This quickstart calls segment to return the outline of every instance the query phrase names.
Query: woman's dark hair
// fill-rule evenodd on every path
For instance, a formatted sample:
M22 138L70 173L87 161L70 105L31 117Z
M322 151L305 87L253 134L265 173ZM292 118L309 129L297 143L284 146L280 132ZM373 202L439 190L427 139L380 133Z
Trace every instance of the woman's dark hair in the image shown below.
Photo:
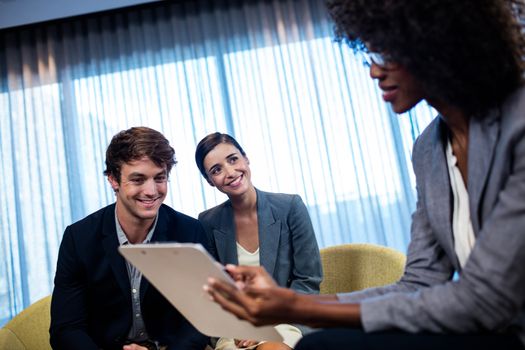
M523 61L525 49L521 20L524 8L524 0L326 0L329 12L335 22L336 37L348 42L355 51L366 51L365 43L375 51L386 54L392 61L400 64L408 70L421 84L427 97L439 99L472 114L484 113L501 102L521 84L524 67Z
M245 152L238 142L231 136L223 133L215 132L204 137L198 144L196 148L195 156L195 160L196 164L204 178L209 181L206 171L204 167L204 159L208 153L214 149L218 145L222 143L230 144L237 148L241 154L241 155L246 156Z
M172 167L176 164L175 153L174 149L170 146L169 141L159 132L153 129L146 127L133 127L117 133L112 139L106 151L106 169L103 175L112 176L120 183L121 169L122 165L131 161L147 157L153 161L157 166L162 167L166 166L168 175Z

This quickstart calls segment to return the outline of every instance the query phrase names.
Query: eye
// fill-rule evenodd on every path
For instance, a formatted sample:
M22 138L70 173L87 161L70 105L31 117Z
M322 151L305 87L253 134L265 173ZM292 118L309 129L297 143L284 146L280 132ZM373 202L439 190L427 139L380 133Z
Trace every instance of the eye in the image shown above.
M160 175L156 177L155 178L155 182L158 183L162 183L167 182L167 176L165 175Z
M216 175L220 174L221 170L221 168L219 167L216 167L212 168L209 172L209 174L213 176Z
M229 158L228 159L228 163L233 164L237 162L239 158L237 156L233 156Z
M137 185L142 185L144 183L144 179L142 178L133 178L129 180L132 184Z

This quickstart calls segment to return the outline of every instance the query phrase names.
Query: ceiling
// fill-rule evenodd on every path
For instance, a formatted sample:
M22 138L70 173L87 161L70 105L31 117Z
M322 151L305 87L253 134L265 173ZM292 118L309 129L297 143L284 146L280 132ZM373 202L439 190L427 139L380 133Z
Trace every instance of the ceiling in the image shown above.
M0 29L8 28L45 21L80 15L123 7L136 5L160 0L46 0L0 0Z

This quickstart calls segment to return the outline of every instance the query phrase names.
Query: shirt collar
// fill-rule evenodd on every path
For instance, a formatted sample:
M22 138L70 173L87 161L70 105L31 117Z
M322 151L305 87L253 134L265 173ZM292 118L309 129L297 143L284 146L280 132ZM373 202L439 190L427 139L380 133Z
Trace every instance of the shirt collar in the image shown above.
M130 244L127 237L120 224L117 217L116 205L115 207L115 216L116 230L119 243L119 245L123 245ZM145 239L142 243L150 243L152 237L155 230L158 219L159 213L157 213L154 223L152 226Z

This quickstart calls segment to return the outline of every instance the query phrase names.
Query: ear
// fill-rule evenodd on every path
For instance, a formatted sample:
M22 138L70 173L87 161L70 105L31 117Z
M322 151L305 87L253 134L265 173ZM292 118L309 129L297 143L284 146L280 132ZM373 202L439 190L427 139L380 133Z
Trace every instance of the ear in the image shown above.
M206 176L206 180L210 186L215 187L215 186L211 180L207 177Z
M111 186L114 191L114 192L118 192L119 188L119 182L115 179L113 175L108 175L108 182L109 182Z
M248 165L250 164L249 158L246 156L244 156L245 159Z

